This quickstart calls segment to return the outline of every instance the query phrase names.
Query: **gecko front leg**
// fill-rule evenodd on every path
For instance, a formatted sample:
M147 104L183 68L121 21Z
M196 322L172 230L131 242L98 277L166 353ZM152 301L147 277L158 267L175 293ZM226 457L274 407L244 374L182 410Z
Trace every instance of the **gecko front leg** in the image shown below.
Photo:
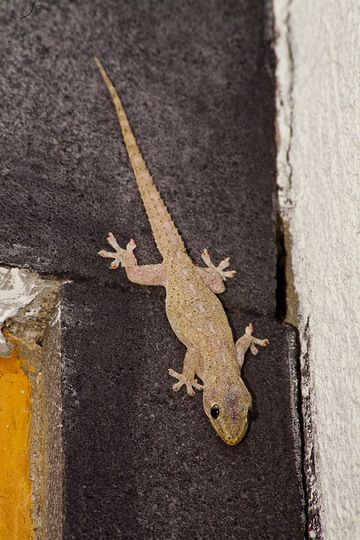
M128 278L131 282L143 285L165 286L166 281L166 277L163 265L162 264L150 265L138 265L137 260L133 252L136 247L135 241L131 240L127 245L126 249L121 248L118 244L114 235L110 232L107 239L109 243L116 252L110 252L102 250L97 253L104 258L110 258L114 259L110 266L111 269L116 269L120 266L124 267Z
M195 395L194 388L198 390L203 390L203 386L199 384L197 379L195 378L195 374L199 367L200 359L198 354L196 351L188 349L185 355L182 375L178 373L172 369L169 369L168 372L170 376L178 380L180 382L175 383L172 388L176 392L180 390L183 385L186 385L187 394L192 397Z
M237 355L237 359L241 370L244 360L245 354L249 347L252 354L257 356L258 352L257 345L264 347L270 344L268 339L259 339L251 335L253 334L254 328L252 322L245 328L245 333L236 343Z
M207 249L204 249L201 255L201 257L207 266L207 268L196 267L203 280L214 293L219 294L224 292L226 279L233 278L236 274L236 270L226 270L230 264L229 257L221 261L218 266L215 266L211 260L210 256Z

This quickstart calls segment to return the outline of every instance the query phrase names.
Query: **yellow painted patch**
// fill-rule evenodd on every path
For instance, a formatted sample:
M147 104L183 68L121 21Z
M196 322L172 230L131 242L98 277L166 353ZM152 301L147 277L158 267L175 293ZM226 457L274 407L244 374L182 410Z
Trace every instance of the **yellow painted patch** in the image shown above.
M31 415L31 385L28 377L22 367L22 362L15 350L9 358L0 357L0 540L29 540L33 538L32 520L31 516L32 508L32 490L30 478L30 453L29 442Z

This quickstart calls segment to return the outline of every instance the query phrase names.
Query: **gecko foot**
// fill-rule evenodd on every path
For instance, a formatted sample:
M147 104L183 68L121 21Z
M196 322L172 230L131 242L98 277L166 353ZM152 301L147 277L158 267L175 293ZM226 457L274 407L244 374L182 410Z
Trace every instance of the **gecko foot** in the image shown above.
M253 336L252 337L253 330L254 332L254 327L252 323L249 323L245 330L245 335L250 336L251 336L250 350L253 355L257 355L259 351L258 350L256 346L257 345L264 347L265 347L270 344L268 339L259 339Z
M224 282L226 279L233 278L236 274L236 270L224 270L229 267L230 263L230 258L228 257L221 261L218 266L215 266L211 260L210 256L207 249L204 249L201 255L201 257L204 262L211 271L215 272L220 275Z
M268 339L259 339L253 336L254 327L252 323L249 323L245 330L245 334L240 338L236 341L237 359L239 364L240 370L243 365L246 352L250 347L250 350L253 355L257 355L259 351L256 346L257 345L264 347L270 344Z
M191 379L187 378L184 374L180 374L173 370L174 369L169 369L168 372L171 377L178 379L179 382L174 384L172 388L176 393L180 390L183 385L186 385L187 394L192 397L196 394L193 388L199 390L203 390L203 386L198 383L197 379Z
M110 252L102 250L97 253L102 257L107 258L113 258L114 260L109 267L112 269L116 269L120 266L125 267L126 263L126 259L133 251L136 247L135 241L131 239L127 245L126 249L121 248L118 244L114 235L110 232L107 238L108 242L115 252Z

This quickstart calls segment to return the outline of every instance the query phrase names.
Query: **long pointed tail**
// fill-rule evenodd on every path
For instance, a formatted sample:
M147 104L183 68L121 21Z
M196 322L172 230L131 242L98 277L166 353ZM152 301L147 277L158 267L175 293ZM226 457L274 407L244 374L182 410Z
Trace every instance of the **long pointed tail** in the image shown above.
M122 134L130 161L136 180L144 206L148 216L157 247L164 258L175 250L185 251L185 246L155 185L137 144L136 140L127 118L126 114L119 96L104 68L99 60L95 57L95 61L100 71L106 86L110 94L115 107Z

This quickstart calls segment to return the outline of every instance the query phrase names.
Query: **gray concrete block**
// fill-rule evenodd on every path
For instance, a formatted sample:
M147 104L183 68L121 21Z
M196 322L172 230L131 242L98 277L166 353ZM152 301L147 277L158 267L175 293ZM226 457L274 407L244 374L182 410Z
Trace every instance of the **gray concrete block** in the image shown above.
M238 272L235 286L244 307L260 313L273 313L275 309L275 253L272 196L274 188L275 170L273 61L271 51L264 39L264 9L261 1L221 2L160 2L156 0L41 3L27 18L19 19L29 9L19 0L0 6L3 30L0 37L2 85L2 101L0 158L3 182L1 202L0 262L30 267L40 272L112 282L114 275L103 272L103 265L96 255L110 229L125 243L133 236L138 242L140 261L155 262L159 259L120 137L114 110L93 60L95 54L102 59L120 92L146 161L192 255L199 263L201 250L208 246L217 260L230 255Z
M214 433L203 411L201 393L192 399L184 393L175 394L171 388L173 381L167 374L167 368L181 369L185 349L173 334L165 316L162 292L158 289L152 294L124 292L114 287L83 284L67 284L62 292L63 356L64 363L65 538L151 538L162 539L209 538L290 539L303 538L303 510L298 431L292 403L294 397L291 375L297 353L292 329L264 318L255 320L258 336L271 339L271 345L256 357L247 357L243 376L254 398L251 427L244 441L236 447L229 447ZM252 316L235 311L229 314L238 338Z

